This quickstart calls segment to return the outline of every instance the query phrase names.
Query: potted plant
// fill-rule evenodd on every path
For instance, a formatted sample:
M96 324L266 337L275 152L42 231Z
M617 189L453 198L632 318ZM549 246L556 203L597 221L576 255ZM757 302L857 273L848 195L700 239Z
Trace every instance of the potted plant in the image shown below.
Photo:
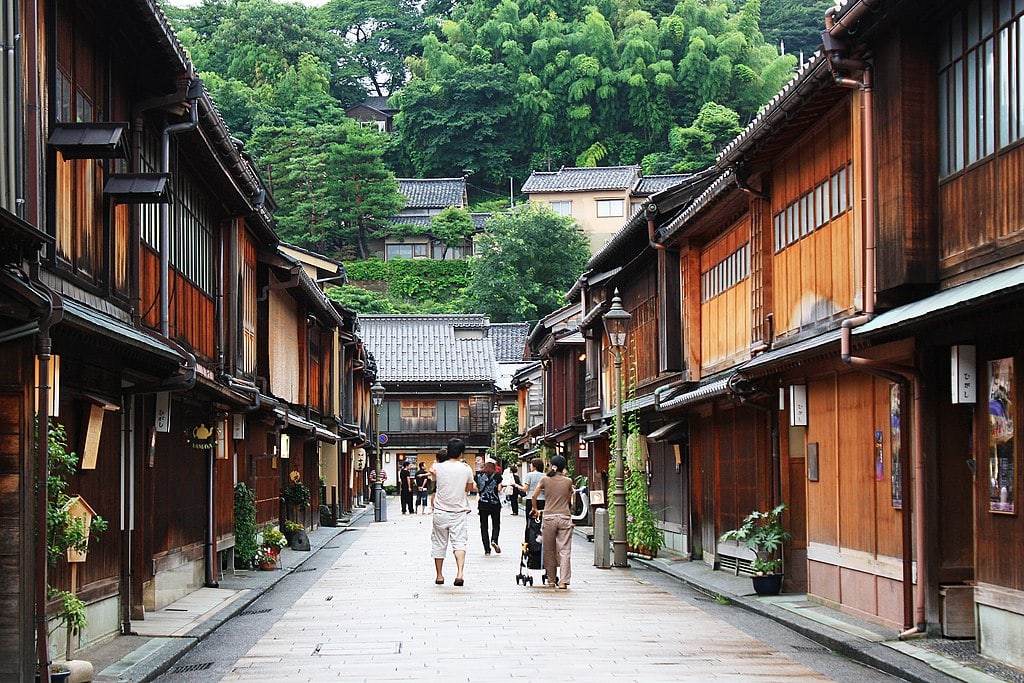
M268 547L264 546L257 551L254 561L259 568L264 571L270 571L276 569L277 565L277 555L271 551Z
M271 523L267 523L261 530L261 548L266 550L276 558L279 554L281 549L289 544L284 534L280 531Z
M781 515L786 508L786 504L780 504L768 511L754 511L747 515L740 527L722 534L720 541L734 541L742 544L755 553L755 558L751 565L752 579L755 592L759 595L774 595L780 593L783 575L781 571L783 560L781 554L783 544L792 534L782 528Z
M235 540L234 555L236 568L248 568L252 566L258 549L256 519L255 494L245 483L240 482L235 486L234 495Z
M286 520L284 524L284 534L288 541L289 546L294 550L310 550L310 546L307 533L302 524Z

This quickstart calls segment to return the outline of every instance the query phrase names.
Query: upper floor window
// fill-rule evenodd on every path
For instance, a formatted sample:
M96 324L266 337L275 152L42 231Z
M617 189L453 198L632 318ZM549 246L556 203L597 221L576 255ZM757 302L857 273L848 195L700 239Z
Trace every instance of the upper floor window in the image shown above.
M555 213L562 216L570 216L572 208L572 200L561 200L557 201L550 201L550 209Z
M775 252L778 252L843 214L852 208L851 176L849 164L837 170L829 177L804 194L788 204L785 208L774 216L774 236Z
M600 199L596 200L597 212L597 217L623 217L624 201L621 199Z
M749 243L744 243L741 247L726 257L707 271L701 275L701 300L705 302L723 293L749 277L750 267L750 256Z
M1024 137L1024 90L1016 86L1024 70L1024 50L1020 47L1024 30L1024 4L1019 0L974 0L942 26L940 36L939 71L939 132L940 176L947 176L959 171Z

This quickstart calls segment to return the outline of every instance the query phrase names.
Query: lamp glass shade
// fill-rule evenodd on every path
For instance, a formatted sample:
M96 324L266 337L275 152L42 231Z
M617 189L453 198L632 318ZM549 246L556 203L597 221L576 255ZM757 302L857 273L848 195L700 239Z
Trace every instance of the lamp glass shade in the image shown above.
M606 333L609 339L610 345L615 348L621 348L625 346L628 326L632 315L624 310L621 304L621 300L616 289L613 299L611 307L608 312L604 314L603 321Z
M383 403L385 391L384 387L379 382L375 382L370 388L371 402L375 408L379 409Z

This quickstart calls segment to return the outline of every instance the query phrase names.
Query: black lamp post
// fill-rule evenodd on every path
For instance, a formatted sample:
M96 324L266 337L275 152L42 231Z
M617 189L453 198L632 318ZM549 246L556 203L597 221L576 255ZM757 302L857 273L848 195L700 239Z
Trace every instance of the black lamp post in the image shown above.
M387 521L386 496L383 486L384 469L383 464L383 449L380 443L379 432L379 415L384 399L385 389L378 380L370 387L370 394L373 411L373 444L376 461L376 474L373 495L375 511L375 522L382 522Z
M627 567L626 513L626 497L624 485L624 471L622 413L622 356L625 345L631 315L623 309L617 288L613 296L611 308L602 318L614 359L615 375L615 398L616 402L615 419L616 445L613 501L614 517L613 540L613 566L618 567Z

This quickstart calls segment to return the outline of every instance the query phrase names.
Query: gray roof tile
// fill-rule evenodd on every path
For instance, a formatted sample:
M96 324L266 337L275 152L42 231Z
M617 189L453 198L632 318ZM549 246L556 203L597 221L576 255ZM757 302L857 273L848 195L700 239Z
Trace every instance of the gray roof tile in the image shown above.
M402 225L412 225L424 228L429 228L432 216L411 216L395 215L389 219L392 223ZM483 230L492 215L491 213L478 213L474 212L469 214L473 224L474 230L479 231Z
M534 171L521 188L521 192L528 194L533 193L613 190L628 190L633 188L639 178L640 166L618 166L616 167L564 167L556 172Z
M691 177L693 174L673 174L669 175L657 175L642 177L633 192L635 195L646 195L648 196L681 184Z
M377 360L379 377L381 382L493 382L496 378L496 363L493 344L484 334L477 338L456 338L455 329L488 328L490 319L482 315L360 315L361 335L367 348Z
M495 356L498 362L512 362L523 361L526 353L526 347L530 329L528 322L518 323L495 323L490 325L488 335L493 344Z
M463 208L466 195L466 183L465 178L436 178L430 179L398 178L399 192L407 198L407 208L443 208L451 206Z

